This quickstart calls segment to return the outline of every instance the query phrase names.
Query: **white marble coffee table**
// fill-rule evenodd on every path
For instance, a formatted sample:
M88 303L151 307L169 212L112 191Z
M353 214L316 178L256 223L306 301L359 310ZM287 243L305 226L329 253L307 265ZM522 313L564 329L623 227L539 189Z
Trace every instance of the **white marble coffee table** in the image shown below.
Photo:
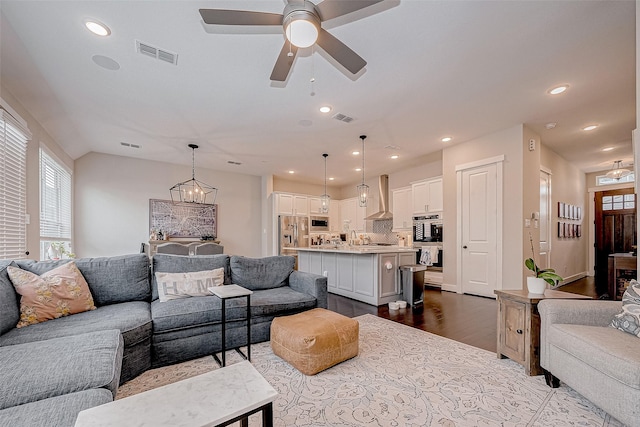
M247 425L246 419L249 415L262 411L263 426L273 426L273 411L272 404L278 393L247 360L197 376L129 397L82 411L78 415L75 427L157 427L161 426L182 427L198 427L225 426L238 421L243 425Z

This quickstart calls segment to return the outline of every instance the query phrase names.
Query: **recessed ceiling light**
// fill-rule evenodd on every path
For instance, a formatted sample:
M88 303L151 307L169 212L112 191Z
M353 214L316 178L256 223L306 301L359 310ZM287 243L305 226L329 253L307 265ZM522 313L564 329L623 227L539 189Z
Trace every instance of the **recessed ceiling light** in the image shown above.
M452 139L452 137L444 137L440 140L443 142L450 142Z
M545 128L549 130L554 129L556 127L557 123L553 122L552 122L545 124Z
M361 153L358 151L354 151L353 150L352 155L358 155Z
M568 89L569 85L560 85L549 90L548 93L552 95L556 95L560 94L564 92Z
M99 21L93 20L86 20L85 23L86 28L93 33L99 36L109 36L111 33L110 29L104 24L100 23Z
M356 168L355 171L357 172L359 172L363 169L359 168Z
M393 155L392 154L391 159L397 159L400 157L397 155Z
M296 173L292 170L288 171L289 174L293 174Z
M329 180L332 181L336 179L334 177L330 177Z
M590 131L595 129L599 126L594 124L593 125L589 125L583 128L582 130L586 131Z
M327 106L323 106L319 108L319 111L322 113L328 113L332 110L331 107Z
M607 148L603 148L602 151L606 152L614 150L614 147L605 147Z

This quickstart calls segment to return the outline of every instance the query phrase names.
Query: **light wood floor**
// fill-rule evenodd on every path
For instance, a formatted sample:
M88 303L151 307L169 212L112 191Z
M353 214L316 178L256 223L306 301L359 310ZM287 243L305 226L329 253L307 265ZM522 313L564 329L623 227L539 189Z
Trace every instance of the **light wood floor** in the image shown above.
M493 352L496 350L497 316L497 303L495 299L442 291L438 288L426 287L424 297L424 308L417 310L410 309L389 311L388 305L377 307L373 306L333 294L329 294L328 303L328 308L349 317L353 317L365 314L371 314L424 330L445 337ZM594 280L591 276L562 286L558 290L597 298Z

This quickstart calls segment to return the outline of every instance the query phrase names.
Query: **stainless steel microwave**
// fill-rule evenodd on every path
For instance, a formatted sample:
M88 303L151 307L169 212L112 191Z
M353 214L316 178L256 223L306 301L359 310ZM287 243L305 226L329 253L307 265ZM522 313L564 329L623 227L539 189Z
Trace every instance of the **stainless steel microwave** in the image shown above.
M309 232L330 232L329 221L329 217L310 216L310 223Z

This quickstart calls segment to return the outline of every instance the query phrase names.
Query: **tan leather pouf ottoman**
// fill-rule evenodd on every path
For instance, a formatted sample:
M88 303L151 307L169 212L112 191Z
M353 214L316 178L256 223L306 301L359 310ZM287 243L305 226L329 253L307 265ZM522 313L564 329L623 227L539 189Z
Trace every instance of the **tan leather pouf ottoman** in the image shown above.
M317 308L294 315L274 318L271 325L271 345L273 352L296 368L305 375L312 375L353 357L358 354L359 331L359 323L355 320L334 312L321 308Z

